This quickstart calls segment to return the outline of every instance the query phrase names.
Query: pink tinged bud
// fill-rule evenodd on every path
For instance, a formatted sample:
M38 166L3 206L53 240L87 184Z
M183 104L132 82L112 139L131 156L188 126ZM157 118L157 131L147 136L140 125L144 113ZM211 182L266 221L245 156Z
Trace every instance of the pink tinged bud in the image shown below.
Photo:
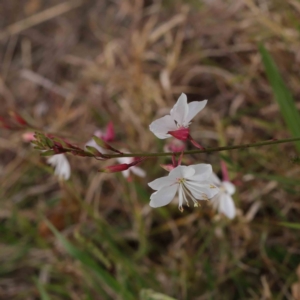
M222 160L221 161L221 166L223 181L230 181L227 167L226 163Z
M23 141L26 142L30 142L36 140L35 135L35 133L33 132L26 132L28 133L24 133L22 136Z
M131 163L127 164L125 163L107 167L101 170L98 171L100 172L113 173L117 172L121 172L129 169L129 168L138 164L142 161L145 160L140 158L135 158L135 160Z
M107 142L110 142L114 140L115 138L115 133L113 123L110 121L107 126L106 129L106 130L103 136L102 137L103 140Z
M171 164L164 164L166 165L160 164L161 167L165 170L169 172L174 169L174 166Z
M127 170L130 166L129 164L117 164L119 165L109 166L104 169L99 171L110 173L119 172Z
M168 134L169 134L176 138L176 139L184 141L188 139L189 135L189 128L180 128L177 130L173 131L169 131Z

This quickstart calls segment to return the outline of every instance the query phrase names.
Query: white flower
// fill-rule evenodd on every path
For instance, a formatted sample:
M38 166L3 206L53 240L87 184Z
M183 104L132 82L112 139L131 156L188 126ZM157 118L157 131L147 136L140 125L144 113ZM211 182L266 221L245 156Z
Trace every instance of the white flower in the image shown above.
M219 190L209 179L212 173L212 167L208 164L196 164L198 165L184 166L178 166L171 171L168 176L159 178L147 184L152 188L157 191L152 194L150 198L150 207L160 207L169 204L177 192L178 190L179 202L179 210L183 211L182 205L183 205L184 200L188 206L187 196L194 202L194 206L198 206L197 200L208 200L216 195Z
M230 219L232 219L235 217L236 213L235 205L233 200L231 196L235 193L235 187L231 182L227 181L221 181L216 174L213 173L210 178L210 179L213 183L214 184L219 187L219 192L211 201L214 208L220 213L222 213Z
M187 97L183 92L178 99L177 102L171 110L169 115L167 115L155 121L150 124L149 128L157 137L161 139L165 139L173 136L181 140L185 140L188 138L189 132L188 128L192 119L206 106L207 100L199 101L195 101L187 104Z
M70 165L67 158L64 154L57 154L53 156L52 156L47 159L47 163L51 165L55 168L55 175L56 175L61 179L68 180L70 177L71 172Z
M146 172L142 169L136 166L133 166L128 169L121 172L125 178L128 178L130 174L130 171L136 175L140 177L144 177L146 176ZM132 157L118 157L117 159L120 164L129 164L133 162L134 160L134 158Z

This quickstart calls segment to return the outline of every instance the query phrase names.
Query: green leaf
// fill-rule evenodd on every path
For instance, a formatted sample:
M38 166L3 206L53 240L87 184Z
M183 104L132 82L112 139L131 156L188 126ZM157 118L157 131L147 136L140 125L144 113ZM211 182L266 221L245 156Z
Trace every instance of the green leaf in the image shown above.
M296 107L295 102L291 93L285 84L273 59L270 54L262 44L259 48L265 68L267 75L269 81L272 87L275 98L280 108L281 113L290 132L294 137L300 137L300 115ZM296 142L296 146L299 152L300 150L300 142Z
M96 156L101 156L101 153L95 148L91 146L85 145L87 146L85 146L88 151L89 152Z
M294 223L284 222L280 222L279 225L282 226L289 228L294 229L300 230L300 223Z
M41 152L40 155L43 156L52 156L56 154L57 153L53 150L46 150L48 151Z
M38 289L40 294L41 300L51 300L44 287L41 283L40 281L35 278L34 279L35 283Z
M140 300L175 300L177 299L168 296L161 293L156 292L150 289L142 289L140 293Z
M122 299L134 300L136 298L121 286L119 282L113 277L104 269L93 259L92 259L90 255L80 250L69 242L64 236L60 234L54 226L47 220L44 221L56 237L61 243L69 254L75 259L79 261L85 266L94 271L95 275L108 286L112 290L120 295Z

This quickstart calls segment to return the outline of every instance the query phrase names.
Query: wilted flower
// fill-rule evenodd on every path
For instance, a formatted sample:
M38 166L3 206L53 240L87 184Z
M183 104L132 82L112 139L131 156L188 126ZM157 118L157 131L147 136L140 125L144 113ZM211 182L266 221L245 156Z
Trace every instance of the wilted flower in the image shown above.
M47 159L47 163L51 165L55 168L55 175L56 175L61 179L67 180L70 178L71 172L70 165L67 158L64 154L58 154L53 156L52 156Z
M208 200L216 195L219 190L209 179L212 173L212 166L208 164L196 164L198 165L182 166L178 166L170 171L169 175L164 177L159 178L147 184L152 188L157 191L152 194L150 198L150 207L160 207L169 204L177 192L179 197L179 210L183 212L183 202L185 201L188 206L188 196L193 202L195 207L199 206L197 200Z
M219 192L211 201L211 202L213 206L218 212L223 214L229 218L229 219L233 219L236 215L236 211L234 201L231 196L235 193L235 185L228 181L221 181L216 174L212 173L210 179L212 183L219 187Z
M195 101L187 104L187 97L183 92L177 101L177 102L171 110L169 115L167 115L151 123L149 127L150 129L158 138L163 139L168 138L172 136L180 140L187 140L189 137L189 126L191 121L195 116L198 113L206 106L207 100L199 101Z

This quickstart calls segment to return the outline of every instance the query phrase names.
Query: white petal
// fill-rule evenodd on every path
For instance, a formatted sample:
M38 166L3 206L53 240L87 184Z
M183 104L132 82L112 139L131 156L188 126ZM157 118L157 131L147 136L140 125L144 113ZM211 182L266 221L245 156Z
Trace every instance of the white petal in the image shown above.
M146 176L146 172L142 169L138 167L134 166L130 168L130 172L131 171L136 175L140 177L144 177Z
M211 183L217 186L220 186L221 185L221 181L217 175L213 172L208 179L209 182L213 182Z
M185 185L188 189L193 195L196 199L203 199L207 198L210 199L214 197L214 196L218 194L219 190L217 187L213 188L212 189L211 184L207 183L200 183L188 180L189 181L186 181Z
M150 131L152 131L158 138L163 139L170 137L172 136L169 134L167 134L167 132L177 130L177 127L173 119L170 115L167 115L163 117L152 122L149 126Z
M176 193L178 188L178 184L176 184L166 187L163 188L156 192L151 195L150 200L150 206L155 208L158 207L164 206L170 203L171 201L174 197Z
M207 100L202 100L204 101L194 101L188 104L188 114L184 121L184 125L187 126L188 126L191 120L204 108L207 103Z
M67 180L70 178L71 172L70 164L69 164L68 160L64 154L57 154L47 159L47 163L53 165L51 166L55 167L55 176L56 174L59 178Z
M179 124L177 125L183 125L188 115L189 109L189 107L187 103L187 97L183 92L178 99L176 104L174 106L170 112L171 117Z
M212 166L209 164L199 164L195 165L191 165L192 169L193 167L195 171L195 173L192 179L194 181L202 181L206 180L211 176L212 172Z
M173 169L169 174L170 177L175 178L189 178L193 176L195 172L195 170L190 166L182 166L180 165Z
M223 194L219 201L220 201L219 206L219 212L224 214L225 215L230 219L232 219L234 218L236 214L236 210L235 207L234 202L231 196L224 194Z
M118 157L117 160L120 164L129 164L133 162L134 160L134 158L132 157Z
M130 174L130 173L129 169L122 171L122 175L126 178L128 178Z
M230 195L234 194L236 190L235 185L228 181L223 181L222 184L228 194Z
M167 186L169 186L175 183L174 178L173 178L169 176L165 176L157 179L147 184L152 188L152 189L157 190L161 189Z

